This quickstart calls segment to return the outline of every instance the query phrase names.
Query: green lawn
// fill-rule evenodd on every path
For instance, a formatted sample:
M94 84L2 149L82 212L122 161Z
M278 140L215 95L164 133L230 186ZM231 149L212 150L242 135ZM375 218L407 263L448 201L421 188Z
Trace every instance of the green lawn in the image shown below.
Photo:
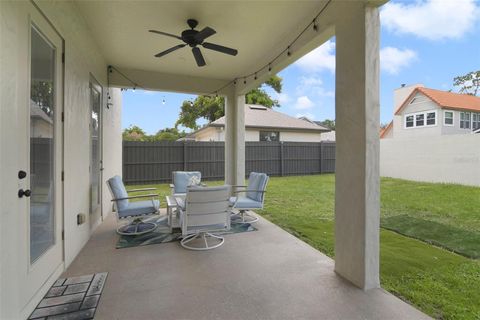
M468 250L475 250L479 245L476 240L480 231L480 188L450 185L419 183L393 179L382 179L381 196L382 224L398 232L381 229L381 279L382 287L414 305L423 311L438 319L480 319L480 261L467 258L416 239L427 240L443 247L453 246L460 247L465 243ZM333 258L334 251L334 175L317 175L296 177L271 178L267 191L265 210L258 213ZM169 193L168 185L155 185L163 196ZM411 224L409 217L416 219L421 223ZM398 233L409 235L409 238Z

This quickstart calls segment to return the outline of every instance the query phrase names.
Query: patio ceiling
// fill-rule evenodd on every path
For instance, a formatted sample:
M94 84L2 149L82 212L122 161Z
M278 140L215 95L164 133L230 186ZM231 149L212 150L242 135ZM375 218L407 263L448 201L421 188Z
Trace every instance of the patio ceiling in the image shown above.
M232 80L255 72L265 66L288 46L315 17L329 1L324 0L299 2L295 1L165 1L152 2L132 1L81 1L76 2L108 64L120 69L143 88L181 92L208 93L222 86ZM207 64L204 68L197 66L189 47L185 47L160 58L153 57L158 53L182 42L173 38L147 32L150 28L178 35L188 27L185 21L191 17L199 21L198 30L208 25L218 32L207 40L214 43L238 49L238 56L232 56L201 48ZM272 72L277 72L326 40L333 35L333 22L336 15L338 2L332 1L319 21L319 32L299 40L292 48L291 56L283 55L274 62ZM114 86L129 87L133 85L114 72L111 81ZM265 69L258 74L258 81L249 81L246 87L253 87L265 80L269 73ZM314 36L318 40L313 44L304 48L305 42L310 42ZM249 90L241 83L237 88L237 92Z
M301 2L291 1L272 2L268 1L144 1L116 1L77 1L78 6L86 20L98 45L109 63L119 67L214 79L232 79L257 68L266 63L272 53L276 53L280 44L284 50L286 41L291 41L315 16L325 4L326 0ZM189 28L186 22L190 17L199 21L197 31L208 25L218 32L206 41L238 49L239 53L236 57L201 48L208 65L198 68L188 46L160 58L155 58L153 55L183 42L176 39L147 32L150 28L178 35L184 30Z

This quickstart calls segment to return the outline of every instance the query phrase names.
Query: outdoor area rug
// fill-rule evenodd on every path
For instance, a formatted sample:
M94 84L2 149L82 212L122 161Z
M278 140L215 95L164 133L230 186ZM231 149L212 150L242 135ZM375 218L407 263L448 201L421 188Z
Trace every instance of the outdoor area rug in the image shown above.
M166 220L162 216L159 220L158 216L146 220L144 221L155 222L159 225L154 231L142 235L134 236L120 236L116 245L116 249L125 248L155 244L166 243L176 241L180 241L182 237L180 229L174 229L171 234ZM231 228L229 231L214 233L219 235L223 235L246 232L254 231L258 230L249 223L240 223L240 217L234 216L232 219Z
M108 272L99 273L81 276L59 279L55 282L30 316L29 319L62 320L80 320L93 319L107 278Z

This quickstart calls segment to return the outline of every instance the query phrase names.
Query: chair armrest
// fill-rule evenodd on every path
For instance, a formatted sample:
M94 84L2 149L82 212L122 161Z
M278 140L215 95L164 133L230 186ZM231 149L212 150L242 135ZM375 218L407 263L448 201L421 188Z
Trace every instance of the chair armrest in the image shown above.
M143 188L141 189L137 189L127 190L127 192L133 192L148 191L152 191L157 189L155 188Z
M266 193L266 190L238 190L240 191L235 191L232 193L242 193L251 192L255 192Z
M110 201L117 201L131 199L140 198L144 198L148 197L150 198L157 197L160 195L158 194L148 194L146 195L141 195L125 197L121 198L113 199Z

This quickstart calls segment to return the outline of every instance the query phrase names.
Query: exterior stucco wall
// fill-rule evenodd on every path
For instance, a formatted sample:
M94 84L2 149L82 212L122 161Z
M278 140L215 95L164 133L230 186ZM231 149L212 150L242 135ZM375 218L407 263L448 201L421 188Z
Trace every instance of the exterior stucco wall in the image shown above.
M26 220L25 200L19 200L16 194L19 187L27 188L29 184L26 180L19 181L17 174L18 170L25 169L20 162L25 162L21 155L25 154L23 147L28 136L27 130L20 130L17 126L22 123L28 126L29 120L28 55L29 13L34 12L39 15L32 3L25 1L10 2L0 1L0 95L1 99L0 126L1 137L0 196L1 203L0 228L0 243L2 255L0 262L0 319L22 319L29 310L22 305L18 288L22 279L19 269L19 256L27 254L24 247L16 243L16 239L25 235L17 235L20 227L27 229ZM91 75L98 80L106 93L107 77L107 64L93 40L89 30L73 2L53 1L37 1L37 5L64 41L65 56L64 71L64 123L63 150L65 179L63 183L64 192L62 217L65 234L64 249L64 267L68 266L86 243L98 221L89 221L90 155L90 107L89 84ZM118 92L114 92L111 109L106 109L106 94L102 103L104 143L103 148L105 173L109 175L121 174L121 133L120 128L121 100ZM80 213L86 213L87 221L81 225L77 225L76 217ZM44 286L48 289L51 279L38 279L45 282ZM35 297L28 305L36 305ZM103 194L108 192L102 182ZM104 209L108 209L108 205L103 204ZM45 292L44 287L38 292Z
M380 153L380 170L381 176L398 178L416 181L434 182L443 183L455 183L476 186L480 186L480 135L476 134L468 135L447 135L435 137L427 137L411 139L382 139Z
M89 167L90 161L89 124L90 110L89 83L91 74L101 84L104 90L103 99L106 106L106 92L107 64L94 41L86 24L74 3L70 2L46 2L42 1L37 4L65 41L65 92L65 118L64 167L65 173L64 192L65 214L64 218L65 234L65 262L68 267L90 236L91 232L90 225L97 225L97 221L88 221L89 215ZM109 109L103 108L104 122L103 132L106 138L112 136L111 131L120 134L118 130L120 115L113 114L122 111L117 98L117 104ZM114 162L104 161L104 168L115 168L116 174L121 174L121 152L114 157L109 155L109 160ZM79 226L75 223L77 213L85 213L87 217L87 222ZM104 146L110 146L117 144L116 151L121 150L121 140L117 139L113 141L104 140ZM108 190L102 185L103 194L108 194Z
M320 133L300 132L284 131L280 131L280 141L301 142L318 142L322 141ZM195 135L195 141L224 141L225 137L225 131L221 128L214 127L210 127L203 130ZM245 141L259 141L259 134L260 130L254 129L245 129ZM275 131L276 129L272 130Z

